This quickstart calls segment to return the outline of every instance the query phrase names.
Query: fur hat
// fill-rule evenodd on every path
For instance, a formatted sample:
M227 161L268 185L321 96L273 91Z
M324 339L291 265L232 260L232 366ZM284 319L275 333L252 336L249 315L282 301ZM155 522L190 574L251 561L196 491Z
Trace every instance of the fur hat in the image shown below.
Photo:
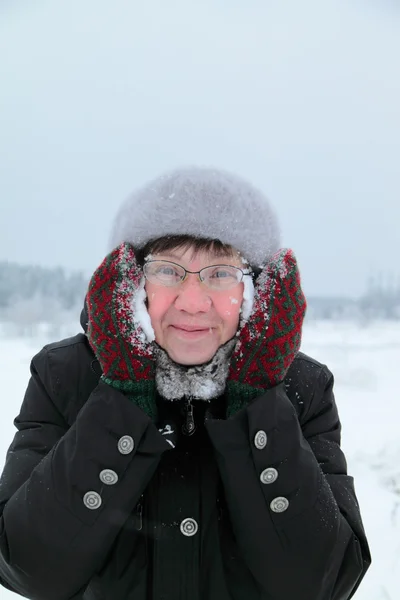
M191 167L178 169L159 177L138 190L123 203L115 218L110 239L110 250L127 241L137 248L142 248L149 240L167 235L186 234L219 240L236 248L252 266L264 265L280 246L280 233L276 215L264 194L242 178L227 172L210 168Z

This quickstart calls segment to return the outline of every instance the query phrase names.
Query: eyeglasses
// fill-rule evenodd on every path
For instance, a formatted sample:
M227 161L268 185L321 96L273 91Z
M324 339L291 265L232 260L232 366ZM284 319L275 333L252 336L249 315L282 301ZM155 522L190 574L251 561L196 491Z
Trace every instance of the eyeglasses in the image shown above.
M251 275L251 273L247 273L237 267L229 265L215 265L204 268L196 272L189 271L180 265L169 261L159 260L151 260L146 262L143 268L144 274L147 280L152 283L169 287L177 286L185 280L188 274L197 274L200 281L213 290L228 290L233 288L241 282L244 276Z

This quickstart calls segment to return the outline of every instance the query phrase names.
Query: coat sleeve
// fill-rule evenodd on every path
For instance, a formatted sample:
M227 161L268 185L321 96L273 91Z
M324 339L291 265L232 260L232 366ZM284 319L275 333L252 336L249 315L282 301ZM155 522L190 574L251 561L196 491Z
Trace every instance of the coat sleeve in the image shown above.
M43 350L31 362L31 376L19 416L15 420L17 432L7 454L5 467L0 480L0 583L19 594L35 600L65 600L80 596L104 561L119 531L133 509L156 468L163 452L170 448L148 416L119 392L102 383L97 386L79 412L74 424L69 428L53 402L47 352ZM117 481L111 485L99 476L107 468L117 475Z
M346 459L340 447L340 423L333 393L333 377L326 367L321 369L308 413L301 427L295 408L288 397L282 384L268 391L227 421L209 420L206 425L214 447L232 524L237 542L250 571L268 600L347 600L353 596L371 561L352 478L347 473Z

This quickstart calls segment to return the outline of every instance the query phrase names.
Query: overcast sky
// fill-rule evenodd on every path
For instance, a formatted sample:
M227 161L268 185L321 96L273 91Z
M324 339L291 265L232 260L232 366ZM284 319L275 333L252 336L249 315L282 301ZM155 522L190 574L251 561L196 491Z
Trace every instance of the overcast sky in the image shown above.
M0 260L81 268L89 274L101 261L106 251L111 220L120 202L134 189L169 168L189 164L209 165L230 169L248 178L265 191L278 211L284 235L284 244L293 247L299 259L306 293L359 295L369 274L381 268L389 279L399 279L400 161L400 7L395 0L152 0L34 0L1 0L0 11Z

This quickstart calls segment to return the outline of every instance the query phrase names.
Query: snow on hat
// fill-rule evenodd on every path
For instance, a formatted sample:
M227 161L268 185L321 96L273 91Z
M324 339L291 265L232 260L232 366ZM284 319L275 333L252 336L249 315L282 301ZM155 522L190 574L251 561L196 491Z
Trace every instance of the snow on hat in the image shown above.
M211 168L190 167L178 169L160 176L137 191L124 202L117 213L113 224L110 242L111 250L123 242L128 242L137 248L141 248L151 239L172 235L185 234L219 240L234 247L254 266L264 265L280 246L280 232L276 215L264 194L245 180L231 173Z

